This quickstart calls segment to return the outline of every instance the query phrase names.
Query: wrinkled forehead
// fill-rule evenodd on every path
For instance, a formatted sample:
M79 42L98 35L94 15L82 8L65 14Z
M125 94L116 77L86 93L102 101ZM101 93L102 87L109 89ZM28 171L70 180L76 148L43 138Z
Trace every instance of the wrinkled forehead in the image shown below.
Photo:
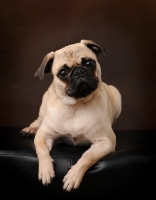
M56 51L55 54L54 63L52 64L62 66L65 64L71 67L74 65L80 64L83 57L84 58L89 58L96 59L96 57L94 53L88 48L84 45L79 43L77 44L75 44L67 46L61 49Z

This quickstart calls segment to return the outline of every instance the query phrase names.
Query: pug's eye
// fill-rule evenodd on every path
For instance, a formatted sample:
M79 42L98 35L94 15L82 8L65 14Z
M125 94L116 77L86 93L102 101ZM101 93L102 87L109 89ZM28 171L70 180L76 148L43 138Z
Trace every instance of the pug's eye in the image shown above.
M58 73L57 76L62 79L66 79L70 71L70 68L65 64L62 68Z
M95 60L84 58L82 58L82 65L87 67L91 70L94 70L96 68L96 64Z
M96 62L92 60L87 60L85 64L88 65L86 66L92 65Z
M63 69L59 72L59 76L62 78L63 78L67 77L68 73L67 69Z

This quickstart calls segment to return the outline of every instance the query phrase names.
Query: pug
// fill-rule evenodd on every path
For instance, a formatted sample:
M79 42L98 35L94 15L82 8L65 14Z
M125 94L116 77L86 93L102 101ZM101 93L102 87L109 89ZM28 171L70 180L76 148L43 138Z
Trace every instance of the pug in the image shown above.
M112 127L112 125L119 116L121 112L121 94L114 86L108 85L102 81L101 70L97 57L101 53L106 57L108 57L108 50L99 46L99 45L90 40L82 40L78 43L72 44L53 52L48 53L44 58L40 66L34 76L41 81L44 77L44 73L51 73L53 76L53 81L43 96L42 102L39 111L39 117L27 127L21 130L21 134L24 136L34 136L34 143L39 164L39 170L38 177L44 185L50 184L55 176L55 174L52 157L49 155L55 141L60 139L68 144L77 146L80 145L89 145L88 150L85 151L76 164L71 167L63 179L63 189L70 192L71 191L78 188L84 176L88 169L105 156L115 151L116 143L116 137Z

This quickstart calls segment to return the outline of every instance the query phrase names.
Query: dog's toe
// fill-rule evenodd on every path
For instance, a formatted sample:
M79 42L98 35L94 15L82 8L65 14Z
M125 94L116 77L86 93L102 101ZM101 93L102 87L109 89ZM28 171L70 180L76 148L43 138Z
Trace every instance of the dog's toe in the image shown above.
M37 129L36 131L36 128L33 128L27 127L23 129L22 129L20 133L22 137L34 137L36 133Z
M70 192L76 189L78 189L79 186L81 182L82 178L82 177L79 172L74 170L74 167L72 167L68 172L66 176L64 177L63 182L64 183L63 186L63 190Z
M52 183L54 177L48 176L40 176L39 179L42 183L42 184L46 186L51 183Z
M79 185L80 184L78 184L74 181L68 182L67 180L65 183L64 181L63 190L66 191L71 192L77 189Z
M50 174L50 173L45 174L41 173L43 174L39 174L39 179L42 183L42 184L46 186L47 185L51 183L52 183L53 180L55 176L54 174Z

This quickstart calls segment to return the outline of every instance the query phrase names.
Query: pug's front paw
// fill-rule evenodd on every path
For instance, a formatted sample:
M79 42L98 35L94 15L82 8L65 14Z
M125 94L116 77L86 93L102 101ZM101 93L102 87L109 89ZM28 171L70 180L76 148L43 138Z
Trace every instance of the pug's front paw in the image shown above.
M42 180L42 184L45 185L46 185L50 184L55 176L54 168L53 165L52 161L53 161L52 159L48 160L50 159L45 159L39 162L39 173L38 177L41 182Z
M64 186L63 184L63 188L64 190L69 192L75 189L79 189L77 188L79 187L83 177L83 173L79 171L76 165L72 166L71 168L65 176L63 180Z

